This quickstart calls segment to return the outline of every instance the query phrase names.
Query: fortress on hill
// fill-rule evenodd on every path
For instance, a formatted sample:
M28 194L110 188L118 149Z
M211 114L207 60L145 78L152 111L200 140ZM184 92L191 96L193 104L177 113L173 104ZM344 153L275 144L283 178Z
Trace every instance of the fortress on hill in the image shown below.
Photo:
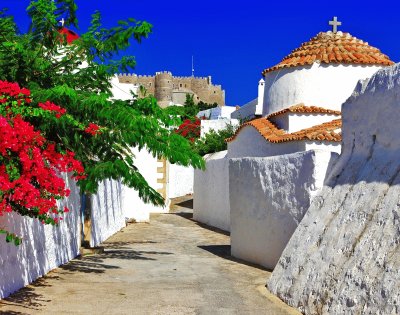
M158 72L153 76L130 74L119 74L118 79L120 84L132 84L137 87L141 86L145 88L147 92L154 95L161 107L166 107L174 104L179 105L184 105L186 98L186 94L194 95L195 104L201 101L211 104L216 103L219 105L225 105L225 92L220 85L213 85L211 81L211 76L205 77L196 77L192 76L186 77L179 77L173 76L171 72L165 71L163 72ZM140 97L140 89L137 90Z

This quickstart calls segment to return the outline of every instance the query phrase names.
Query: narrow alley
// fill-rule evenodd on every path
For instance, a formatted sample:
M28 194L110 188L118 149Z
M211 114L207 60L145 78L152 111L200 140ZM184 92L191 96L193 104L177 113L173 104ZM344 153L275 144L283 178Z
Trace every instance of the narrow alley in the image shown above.
M131 224L104 243L104 253L80 257L61 267L4 300L0 301L0 314L189 314L299 314L266 291L265 284L270 272L256 266L252 266L236 260L230 256L229 235L198 224L192 220L191 200L186 200L175 206L172 213L153 215L150 223Z

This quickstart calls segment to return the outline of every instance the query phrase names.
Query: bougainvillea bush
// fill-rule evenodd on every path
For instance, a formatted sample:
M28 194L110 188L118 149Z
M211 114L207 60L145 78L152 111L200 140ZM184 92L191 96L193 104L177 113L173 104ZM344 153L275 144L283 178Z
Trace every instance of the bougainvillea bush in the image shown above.
M185 166L204 167L204 160L191 149L190 141L173 131L181 122L177 115L173 115L159 107L154 97L137 98L133 96L128 100L115 99L112 93L111 79L117 73L131 72L136 63L134 57L121 51L128 49L132 50L151 33L152 27L149 23L129 18L112 27L103 27L100 12L94 12L87 31L83 31L71 41L65 38L65 31L58 22L63 19L65 28L78 28L77 13L77 6L74 0L27 0L27 14L31 23L28 32L23 32L26 28L17 26L13 17L5 11L0 11L0 80L17 83L21 86L28 88L32 94L32 102L21 110L31 112L22 117L40 131L43 136L54 143L58 152L73 151L77 159L83 163L87 177L78 181L79 188L86 193L96 193L100 181L107 179L119 180L126 186L136 189L143 201L159 205L164 205L164 199L154 188L149 185L136 165L132 148L145 149L155 157L161 157ZM42 112L47 110L47 116Z
M176 133L193 142L200 137L201 131L201 120L196 117L192 119L185 119L181 125L180 125L176 131Z
M61 176L61 172L70 172L77 181L86 177L82 163L75 159L73 152L67 150L63 151L58 150L56 144L45 139L41 133L35 129L32 124L24 120L24 116L42 116L54 119L61 119L66 114L66 110L50 102L40 103L37 109L27 105L32 102L29 89L20 88L18 84L0 81L0 216L14 211L21 215L39 219L44 224L57 225L62 218L63 214L69 211L66 207L60 209L57 205L57 200L68 197L70 192L66 188L65 183ZM6 241L13 241L17 246L21 241L19 237L0 228L0 233L6 233ZM82 129L85 133L84 127L76 123L76 127ZM92 134L93 125L90 130Z

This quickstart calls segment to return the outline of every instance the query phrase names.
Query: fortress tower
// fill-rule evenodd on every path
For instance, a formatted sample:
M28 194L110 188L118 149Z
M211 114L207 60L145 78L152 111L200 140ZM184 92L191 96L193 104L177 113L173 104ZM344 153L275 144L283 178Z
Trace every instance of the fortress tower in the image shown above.
M163 108L164 108L170 105L172 101L173 87L173 78L171 72L163 71L165 72L157 72L155 76L155 96L158 101L159 106Z

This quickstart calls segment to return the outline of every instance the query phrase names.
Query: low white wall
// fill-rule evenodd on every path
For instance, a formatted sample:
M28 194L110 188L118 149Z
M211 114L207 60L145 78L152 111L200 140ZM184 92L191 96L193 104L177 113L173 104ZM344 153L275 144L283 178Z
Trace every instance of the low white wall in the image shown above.
M169 164L169 180L168 184L169 188L168 191L168 198L174 198L184 196L189 194L193 194L194 171L193 167L187 167L175 164Z
M212 154L205 157L206 161L206 171L196 170L194 172L194 201L193 218L197 221L219 228L226 231L230 231L230 216L229 193L229 178L228 159L226 156L227 151L223 151Z
M96 194L91 195L91 229L90 246L97 246L111 236L126 226L125 219L125 214L122 208L122 184L118 181L107 179L100 183Z
M276 264L288 241L303 217L310 204L311 199L322 186L327 170L331 168L337 154L323 151L308 151L272 157L262 158L251 158L231 159L229 163L229 183L231 235L231 252L233 256L272 269Z
M23 237L23 241L22 245L18 246L6 243L4 235L0 235L0 298L3 298L37 279L53 269L67 262L75 257L79 254L80 242L80 198L79 189L75 186L75 181L66 178L66 186L71 190L71 194L68 199L59 202L60 207L67 206L71 212L64 214L64 219L58 227L49 226L45 226L35 219L22 217L15 213L5 214L0 217L0 227Z

